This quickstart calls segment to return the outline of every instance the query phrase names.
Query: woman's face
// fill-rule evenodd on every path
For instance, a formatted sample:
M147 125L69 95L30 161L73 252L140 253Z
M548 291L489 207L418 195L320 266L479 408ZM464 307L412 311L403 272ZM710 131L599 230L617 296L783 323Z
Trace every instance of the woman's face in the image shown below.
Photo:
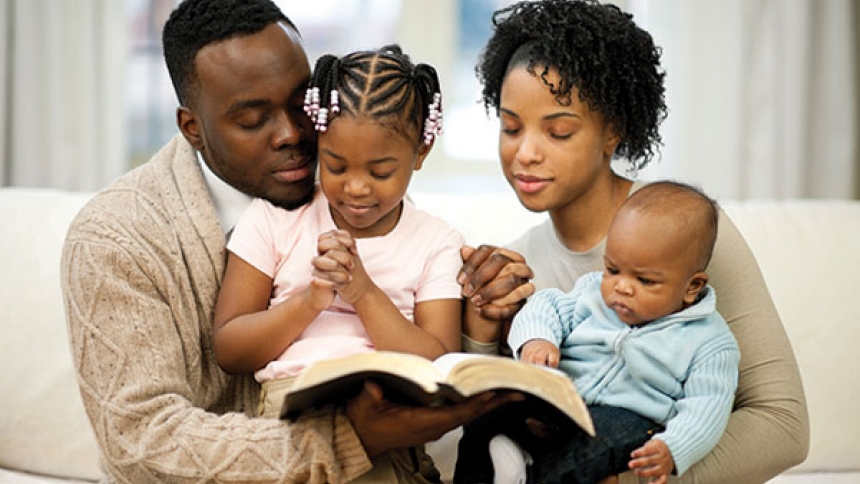
M618 143L618 138L599 113L591 110L586 103L580 101L576 89L571 90L571 103L565 106L558 102L545 83L522 66L512 69L506 76L501 89L499 113L500 120L499 153L504 174L523 205L528 209L536 212L562 209L587 195L599 178L612 176L610 164L612 155ZM546 77L553 85L558 83L558 71L550 70Z

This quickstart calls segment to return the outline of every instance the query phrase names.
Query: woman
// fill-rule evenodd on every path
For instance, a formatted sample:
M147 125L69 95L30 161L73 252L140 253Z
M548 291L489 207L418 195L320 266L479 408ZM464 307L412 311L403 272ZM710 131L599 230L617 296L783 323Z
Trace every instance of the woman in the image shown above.
M535 274L533 282L537 289L553 287L569 292L580 275L602 268L605 236L611 219L627 196L641 185L614 172L610 165L614 157L626 158L635 170L649 164L661 142L658 128L666 113L660 55L649 34L635 26L631 16L610 5L602 5L594 1L540 0L518 3L494 13L494 33L485 47L477 67L485 105L495 110L500 119L499 154L503 173L526 209L549 213L549 220L524 234L509 247L523 255ZM725 317L741 348L740 377L734 408L724 435L714 450L685 474L681 482L712 483L761 483L804 460L809 448L809 426L805 399L795 357L755 259L735 226L723 213L714 257L708 269L718 298L717 309ZM466 327L465 348L474 351L493 351L502 333L497 324L475 320ZM491 272L484 265L491 250L476 250L467 261L460 278L478 289ZM636 482L636 475L628 472L620 476L620 483ZM466 296L480 295L467 285Z

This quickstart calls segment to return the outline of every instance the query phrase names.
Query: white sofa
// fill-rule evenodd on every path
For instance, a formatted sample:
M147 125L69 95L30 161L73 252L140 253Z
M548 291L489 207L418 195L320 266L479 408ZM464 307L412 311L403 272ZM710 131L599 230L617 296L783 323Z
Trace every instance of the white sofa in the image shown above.
M58 276L61 245L69 222L90 195L44 189L0 188L0 339L0 483L89 482L100 478L96 448L79 397L69 350ZM856 278L860 273L860 201L797 201L722 203L756 253L796 352L805 385L811 417L811 452L804 463L773 480L771 484L860 484L860 421L852 405L860 401L860 378L851 375L860 368L860 306L854 301ZM506 243L543 217L523 210L511 193L473 194L414 193L416 204L445 218L463 231L470 243ZM443 471L449 472L453 451L449 441L431 446Z

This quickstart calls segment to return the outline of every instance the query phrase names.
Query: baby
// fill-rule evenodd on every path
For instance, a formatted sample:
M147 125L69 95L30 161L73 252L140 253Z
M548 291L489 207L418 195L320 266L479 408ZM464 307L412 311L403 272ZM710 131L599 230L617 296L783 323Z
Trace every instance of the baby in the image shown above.
M527 420L540 417L528 412L527 404L515 404L468 425L461 441L455 483L492 482L493 470L488 448L489 440L502 432L525 448L536 463L531 471L535 482L614 483L615 475L629 468L659 484L667 483L669 474L680 475L716 445L728 421L737 384L740 351L728 325L716 311L716 298L705 271L711 257L717 233L718 210L714 202L695 187L668 181L646 185L627 199L614 218L607 234L604 271L584 275L569 294L553 288L537 292L516 316L507 340L518 359L561 369L570 376L589 407L598 435L593 438L582 432L538 438L529 431Z

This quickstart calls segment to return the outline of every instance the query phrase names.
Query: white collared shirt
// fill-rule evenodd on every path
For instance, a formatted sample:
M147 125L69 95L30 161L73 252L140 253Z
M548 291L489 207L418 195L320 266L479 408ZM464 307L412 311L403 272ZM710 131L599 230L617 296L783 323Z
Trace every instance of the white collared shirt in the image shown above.
M209 190L223 231L226 234L230 233L244 211L250 203L252 198L233 187L217 176L207 165L198 151L194 151L201 167L205 182Z

